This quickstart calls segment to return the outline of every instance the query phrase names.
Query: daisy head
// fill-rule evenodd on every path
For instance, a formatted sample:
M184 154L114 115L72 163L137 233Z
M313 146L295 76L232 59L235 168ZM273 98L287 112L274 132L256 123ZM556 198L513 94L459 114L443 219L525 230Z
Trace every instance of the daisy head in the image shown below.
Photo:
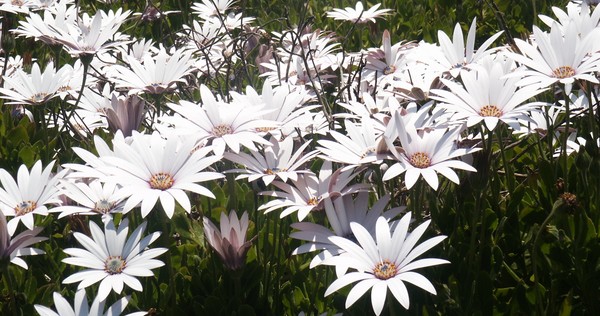
M381 314L386 300L388 288L396 300L400 302L404 308L408 309L410 304L409 295L405 282L410 283L430 293L435 295L436 291L432 283L422 275L413 271L420 268L450 263L443 259L431 258L414 260L418 257L445 239L447 236L437 236L429 239L419 245L417 243L431 222L427 221L408 233L411 216L408 212L399 222L393 230L384 217L379 217L376 223L375 235L371 235L361 224L355 223L350 224L357 242L336 236L329 237L330 241L345 251L341 254L325 260L323 264L336 266L340 264L356 270L340 277L330 285L324 294L327 296L351 283L358 282L351 292L346 301L346 309L356 302L367 290L371 289L371 301L373 309L376 315Z
M5 169L0 169L0 181L3 185L0 189L0 207L5 215L13 217L8 223L7 227L10 235L12 236L16 230L18 223L21 222L29 229L33 229L34 225L34 219L33 214L43 215L44 216L48 215L48 205L57 205L62 202L58 197L60 188L59 181L65 174L66 170L54 175L51 174L54 162L52 162L42 170L42 162L38 160L30 170L23 164L18 171L16 181Z
M91 238L79 232L74 233L74 237L86 249L76 248L68 248L63 251L71 257L63 259L63 263L84 267L88 269L73 274L62 281L66 284L79 283L78 290L83 289L100 281L97 297L103 302L113 289L119 295L122 291L124 284L137 291L142 291L143 287L137 277L145 277L154 275L151 270L163 266L163 262L154 258L166 252L166 248L147 249L149 245L158 239L160 232L155 232L142 238L147 223L145 222L135 229L128 239L129 224L128 219L124 218L116 228L113 221L108 221L104 226L104 231L92 221L90 221Z
M457 148L456 143L460 129L458 127L448 130L444 128L436 128L421 130L403 120L397 111L393 120L389 123L384 138L392 153L398 162L390 167L383 176L384 182L405 172L405 184L408 190L415 184L418 179L422 176L433 189L437 190L439 183L437 173L440 173L455 183L459 183L458 175L451 169L459 169L476 172L475 168L465 162L453 159L480 150L476 148L469 149L463 148ZM401 149L397 150L394 144L396 137L400 140Z
M358 23L363 23L370 22L375 23L375 18L380 18L386 15L390 14L391 9L385 9L377 10L381 4L377 4L365 11L362 1L358 1L355 6L355 8L347 7L344 9L335 8L331 11L327 12L327 16L338 20L348 21Z

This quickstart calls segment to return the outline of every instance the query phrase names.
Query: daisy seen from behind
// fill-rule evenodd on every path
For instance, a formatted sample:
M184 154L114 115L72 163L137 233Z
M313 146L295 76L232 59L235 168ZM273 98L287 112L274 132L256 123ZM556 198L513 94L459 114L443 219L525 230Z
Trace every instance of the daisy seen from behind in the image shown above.
M235 211L230 211L229 216L222 212L220 216L220 230L213 224L208 217L203 217L203 224L205 235L209 243L217 253L223 262L225 266L231 270L237 270L243 267L246 259L246 255L252 244L252 240L246 240L246 234L249 226L248 213L245 211L239 219Z
M405 282L410 283L430 293L435 295L436 291L433 285L427 278L413 270L421 268L450 263L448 260L433 258L415 259L445 239L443 235L433 237L417 245L418 240L422 237L430 222L429 220L420 225L411 232L408 232L411 217L411 213L406 213L399 222L395 229L391 230L386 218L380 216L376 223L376 231L373 237L360 223L349 223L358 243L345 238L336 236L329 237L330 241L345 251L339 255L326 259L322 264L329 265L336 265L341 264L356 270L340 277L331 284L325 292L325 297L352 283L358 282L352 289L348 295L345 305L347 309L352 305L371 288L371 304L376 315L380 315L385 304L388 288L396 299L404 308L408 309L410 305L409 294Z
M136 291L142 291L143 287L137 277L144 277L155 276L151 270L163 266L163 262L154 258L166 252L168 248L145 249L160 236L161 232L155 232L141 238L147 225L146 221L136 228L128 238L129 224L128 219L124 218L116 229L114 221L108 221L104 227L104 231L91 220L89 225L92 238L75 231L74 236L85 249L77 248L68 248L63 251L71 257L63 259L64 263L88 268L73 274L62 281L65 285L79 282L78 291L96 283L100 282L96 298L103 302L112 290L120 295L125 284Z
M15 264L27 270L28 266L24 260L20 258L20 256L45 254L44 251L36 248L28 247L41 241L47 240L49 238L37 236L43 229L43 227L36 227L31 230L25 231L12 238L7 229L7 223L4 214L0 211L0 267L8 262Z

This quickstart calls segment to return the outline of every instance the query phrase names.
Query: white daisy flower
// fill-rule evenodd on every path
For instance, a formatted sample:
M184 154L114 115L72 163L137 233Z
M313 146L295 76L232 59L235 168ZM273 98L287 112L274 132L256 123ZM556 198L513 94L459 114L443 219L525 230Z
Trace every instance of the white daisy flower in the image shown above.
M37 312L42 316L118 316L122 314L129 302L130 296L123 297L109 307L105 313L104 309L106 301L100 300L98 296L96 296L91 306L88 305L88 301L86 297L86 292L84 288L76 292L73 306L58 292L53 292L53 298L56 311L44 306L38 304L34 305ZM147 312L138 312L127 314L127 316L140 316L147 315Z
M260 206L257 210L262 210L266 213L282 208L284 209L280 215L281 219L297 211L298 220L302 221L311 211L323 209L325 199L334 199L344 195L368 190L370 186L362 183L349 185L350 183L359 173L353 173L352 169L342 171L341 168L333 172L331 162L324 161L318 177L312 174L299 174L298 179L290 184L278 181L273 181L272 184L282 191L269 191L259 193L277 198Z
M515 73L514 76L525 76L517 84L523 86L533 84L545 88L557 82L564 84L566 94L570 93L571 86L577 80L583 80L598 84L599 82L594 73L600 69L600 55L593 50L594 44L600 35L600 29L596 29L581 38L578 36L575 24L571 22L564 30L564 35L558 24L554 23L549 33L545 33L533 25L533 37L535 42L531 44L519 39L514 40L522 54L511 53L507 55L517 62L526 66L530 69Z
M458 22L455 27L452 41L443 31L438 31L438 39L442 54L435 54L431 55L432 63L442 71L449 71L452 76L456 78L463 67L469 67L494 51L495 50L487 48L502 34L502 31L498 32L490 37L475 51L476 19L474 18L468 32L466 46L465 45L462 29Z
M437 173L440 173L456 184L460 183L458 176L452 168L476 172L477 170L470 165L462 161L453 159L479 150L479 148L470 149L462 148L457 148L455 143L458 139L459 127L447 131L441 128L428 129L420 132L413 126L407 125L397 111L393 120L389 123L384 138L393 154L398 162L388 168L383 177L384 182L405 172L405 184L408 190L415 184L418 179L422 176L433 189L437 190L439 183ZM401 150L396 150L393 143L397 136L400 140Z
M175 127L171 131L179 135L194 135L199 141L210 140L215 154L222 155L227 147L237 154L240 150L240 144L252 150L257 150L255 144L272 145L260 135L257 129L277 127L277 123L259 118L265 113L263 104L250 104L238 102L227 103L216 99L207 86L201 85L200 91L203 102L201 106L197 104L183 100L178 104L169 103L168 106L180 115L162 117L160 120Z
M461 72L462 85L446 79L439 79L450 91L436 89L431 91L435 96L431 97L443 103L438 104L449 112L454 112L453 119L458 120L466 120L467 126L471 127L483 121L489 130L493 130L500 120L514 129L519 129L519 120L527 119L527 112L544 103L536 102L525 103L526 101L544 91L537 86L531 86L520 88L515 84L521 79L517 77L506 78L506 69L501 62L495 62L490 69L479 67L475 70Z
M191 8L195 14L199 15L201 18L205 20L218 15L223 15L237 0L202 0L202 2L194 2Z
M117 198L116 194L120 188L115 183L106 183L102 184L99 180L94 180L88 184L83 182L75 182L63 181L63 188L62 193L67 197L79 205L64 205L51 209L51 212L60 212L59 218L75 214L86 215L102 215L103 221L112 220L112 214L119 213L122 211L124 202L122 198Z
M129 10L124 11L120 8L115 12L111 11L107 12L100 10L96 11L95 15L91 18L86 14L77 21L77 23L65 29L61 28L54 29L58 35L55 40L62 45L64 49L72 56L94 55L99 52L121 45L127 37L116 32L131 12Z
M154 258L166 252L167 248L146 249L150 244L157 240L161 233L155 232L143 238L142 235L147 225L146 221L135 229L128 239L127 235L129 230L127 217L121 221L117 229L111 220L105 224L104 231L96 224L90 220L91 238L79 232L75 232L74 236L85 249L77 248L64 249L65 253L71 256L62 260L63 263L84 267L88 269L73 274L62 281L65 285L79 282L78 291L98 282L101 282L98 289L97 299L104 301L113 289L118 295L122 292L124 284L137 291L143 291L143 287L137 277L146 277L155 275L150 270L163 266L163 262Z
M186 191L214 198L213 192L196 183L222 178L222 174L216 172L202 171L221 159L221 156L206 156L212 150L209 146L194 151L197 141L193 138L182 140L176 136L171 136L165 139L156 133L148 135L135 132L128 143L124 139L118 138L113 139L114 156L108 155L99 157L105 164L98 167L106 176L99 178L104 182L112 182L121 186L114 198L127 198L122 213L126 213L141 203L141 209L142 217L146 217L156 204L159 199L166 215L171 218L174 213L176 200L186 212L191 212L191 204ZM103 140L96 139L97 144ZM86 154L82 159L88 159ZM96 162L92 157L91 162Z
M29 171L25 165L21 165L17 174L17 182L5 169L0 169L0 181L3 185L0 189L0 207L5 216L14 216L8 223L7 228L10 235L13 235L20 220L30 230L34 228L34 221L33 214L43 215L44 216L48 215L48 205L62 203L58 197L60 188L59 181L66 172L66 169L53 176L51 176L52 169L54 165L54 160L42 171L42 161L37 161Z
M335 19L336 20L341 20L359 23L363 23L370 22L375 23L375 19L390 14L391 9L385 9L377 10L381 4L376 4L367 10L364 10L364 7L361 1L358 1L355 6L355 8L347 7L344 9L335 8L331 11L327 12L327 16Z
M564 30L570 22L575 24L579 36L583 37L599 26L600 22L600 10L597 10L597 7L593 9L584 1L581 5L577 5L570 1L566 6L567 12L557 7L552 7L552 10L557 19L554 19L548 16L542 14L538 15L539 19L550 28L554 23L558 23Z
M344 124L346 128L346 135L334 130L328 131L334 140L318 140L320 146L316 148L322 153L321 158L334 162L342 163L348 165L345 169L351 167L355 167L364 164L378 164L388 157L386 145L382 137L383 132L376 129L373 120L368 117L363 117L359 125L347 119Z
M293 137L288 137L281 141L277 141L273 136L270 141L272 145L263 147L263 154L257 151L251 151L251 155L242 152L236 153L225 152L224 158L244 166L248 169L234 169L226 172L241 172L242 174L236 177L236 180L246 178L251 182L262 179L265 185L269 185L274 180L279 177L284 183L289 179L296 181L299 174L312 172L309 170L297 170L304 164L317 155L318 151L312 151L303 155L304 151L311 143L307 141L294 151L294 141Z
M539 109L535 109L530 112L528 120L519 120L520 128L512 133L523 136L535 133L541 136L545 136L548 132L550 126L554 126L557 121L559 115L565 111L562 107L554 106L549 106ZM560 139L558 131L554 128L556 136L554 140Z
M308 242L295 249L292 253L294 255L321 250L321 252L311 259L310 269L322 263L326 259L343 252L343 250L329 240L328 238L332 236L338 236L350 239L355 239L349 223L355 222L361 224L369 233L374 234L376 221L381 216L387 219L388 221L400 214L405 208L404 206L393 208L388 210L384 210L391 198L389 194L379 198L370 208L368 207L369 199L369 192L359 192L354 199L351 195L346 195L332 201L327 199L324 204L327 218L330 228L315 223L307 222L292 223L291 227L298 230L290 234L291 238L302 240ZM347 268L340 265L335 267L339 275L345 274Z
M308 94L305 90L299 89L294 89L290 86L285 84L273 88L268 80L264 82L261 96L252 87L248 86L246 90L246 96L232 91L231 95L235 102L239 104L264 104L263 113L259 118L267 121L276 123L271 126L265 127L259 127L255 129L256 132L265 134L268 133L281 139L282 134L281 130L287 130L294 122L299 117L313 109L317 109L320 105L304 105L308 98Z
M393 83L400 74L406 67L407 62L405 58L406 55L415 45L411 43L406 44L398 43L391 45L391 37L389 31L385 30L383 34L382 43L382 48L375 50L369 52L366 57L366 64L363 70L364 72L363 79L368 81L373 87L377 82L378 88L385 87L386 84Z
M341 254L327 259L322 264L329 265L336 265L341 264L356 270L340 277L331 284L325 292L325 297L352 283L358 282L350 292L346 300L346 309L352 305L371 288L371 304L376 315L380 315L385 304L388 289L404 308L408 309L410 302L408 290L404 282L410 283L430 293L435 295L436 291L432 283L422 275L413 271L420 268L450 263L446 260L434 258L414 260L425 252L444 240L446 236L435 236L418 245L417 243L429 225L429 220L420 225L411 232L408 232L411 214L407 213L400 221L395 229L391 232L387 219L383 217L379 217L376 223L376 231L373 237L360 223L349 223L357 243L342 237L335 236L329 237L330 241L345 251Z
M31 74L27 74L21 69L17 69L15 74L12 77L4 76L4 87L0 88L0 98L10 100L7 104L39 105L45 103L58 95L57 93L61 87L65 86L68 82L71 68L67 67L63 67L56 71L52 62L49 62L46 67L43 73L42 73L38 64L34 63L31 70Z
M134 131L138 130L144 118L146 111L146 101L135 95L131 95L126 97L120 96L113 94L111 98L111 107L106 110L107 121L110 129L114 132L120 130L126 138L132 135Z
M40 14L31 12L26 16L24 21L19 21L19 27L12 31L19 36L32 37L49 45L62 45L56 40L60 35L59 29L68 32L68 25L76 25L77 15L77 10L76 6L67 6L65 1L59 1L52 11L48 10L44 10L43 17Z
M28 247L31 245L48 239L49 238L36 236L43 230L43 227L36 227L31 230L25 231L12 238L8 231L6 219L3 213L0 211L0 262L7 260L27 270L28 266L24 260L20 258L20 256L45 254L45 252L36 248Z
M0 11L16 14L21 13L29 13L29 1L27 0L21 0L17 1L13 0L0 0Z
M170 54L163 48L154 56L145 55L142 63L132 56L126 56L126 61L131 69L124 66L118 65L112 68L113 73L112 76L117 88L127 88L130 94L134 94L142 92L153 94L160 94L172 91L174 89L177 82L187 83L185 76L191 73L194 69L190 51L179 49Z

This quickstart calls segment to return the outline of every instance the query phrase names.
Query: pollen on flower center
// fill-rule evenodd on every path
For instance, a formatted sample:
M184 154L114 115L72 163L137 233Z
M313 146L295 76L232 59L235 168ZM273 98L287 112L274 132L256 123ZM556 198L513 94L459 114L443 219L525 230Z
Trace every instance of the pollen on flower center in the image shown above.
M17 204L18 205L14 208L16 217L17 216L21 216L27 214L31 212L37 208L37 203L34 201L28 200L30 201L23 201Z
M66 92L73 89L72 88L72 87L68 85L64 85L66 86L60 86L57 91L60 92Z
M393 74L396 70L396 66L392 65L388 65L390 66L386 66L383 71L384 75L386 75Z
M105 264L105 272L106 272L112 275L116 274L120 274L126 266L126 263L121 256L110 256L106 259Z
M151 188L153 189L166 190L172 187L174 183L174 179L173 178L170 174L160 172L162 173L159 173L153 174L149 182Z
M33 95L30 99L33 103L39 103L44 101L48 95L48 93L41 92Z
M230 125L222 124L215 126L212 130L213 135L217 137L221 137L228 134L232 134L233 132L233 130Z
M284 172L288 170L285 168L280 169L278 168L274 168L270 169L270 168L263 171L268 175L274 175L278 172Z
M389 279L393 277L397 274L397 268L395 264L386 259L381 262L377 264L373 270L373 273L378 279L385 280Z
M431 161L429 157L426 153L420 152L418 152L410 156L409 162L415 167L418 168L426 168L430 166L431 165Z
M95 204L93 211L94 211L101 214L108 214L113 208L115 203L114 202L110 202L106 199L99 199Z
M360 154L360 158L362 159L375 153L376 151L374 147L368 147Z
M309 205L315 206L318 205L319 201L320 200L316 197L311 197L307 202L308 206Z
M254 131L259 132L267 132L277 129L274 127L259 127L254 129L256 130Z
M562 79L571 77L575 75L575 71L572 67L568 66L562 66L553 70L552 75L556 78Z
M486 117L500 117L504 114L503 113L497 106L493 105L486 105L482 107L479 112L480 115Z

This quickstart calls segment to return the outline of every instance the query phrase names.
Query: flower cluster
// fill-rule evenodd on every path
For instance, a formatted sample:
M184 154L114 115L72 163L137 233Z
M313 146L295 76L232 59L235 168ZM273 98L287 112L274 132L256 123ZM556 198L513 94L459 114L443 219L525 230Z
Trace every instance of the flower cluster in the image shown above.
M540 16L548 30L535 26L529 40L514 39L515 46L494 46L503 32L494 33L476 48L477 20L473 18L465 39L461 25L456 23L452 37L439 30L437 43L394 41L392 31L381 31L381 45L350 52L334 32L301 25L279 32L267 32L255 18L244 15L233 0L204 0L191 6L192 14L166 44L128 34L135 25L182 12L161 12L150 3L143 14L122 9L87 12L71 1L14 1L0 6L4 14L21 18L9 34L54 48L58 58L45 62L45 55L23 63L21 56L3 55L0 99L20 113L18 126L42 126L48 148L62 143L46 155L18 151L25 163L16 168L0 169L0 260L28 268L21 256L45 254L42 250L28 247L43 240L41 222L62 224L82 248L65 247L62 263L82 268L61 279L61 284L78 284L73 307L58 291L53 296L56 311L40 305L34 306L40 315L87 314L121 314L132 296L121 297L104 313L104 305L125 291L144 291L140 277L153 277L166 264L157 257L175 251L181 258L191 248L175 249L167 235L192 232L196 214L202 214L204 242L190 237L196 247L211 246L228 270L243 271L254 239L247 239L250 230L269 247L271 235L249 219L266 218L277 211L282 225L292 220L290 238L305 242L294 249L292 255L314 253L309 268L335 266L337 278L325 291L325 297L355 282L344 307L349 308L370 289L372 309L378 315L384 311L388 291L407 310L410 306L408 283L435 295L437 287L416 269L451 263L443 258L418 258L447 238L441 234L418 243L437 218L421 205L421 192L440 192L470 182L481 163L505 149L502 134L548 142L550 157L563 159L568 174L567 156L592 143L599 144L598 134L581 134L570 121L599 111L590 96L598 94L600 63L600 10L571 3L567 13L555 8L557 18ZM394 14L377 4L367 9L360 0L354 7L334 8L323 17L364 25ZM254 208L240 217L224 208L239 209L238 196L243 184ZM549 90L565 98L553 105L540 101ZM144 236L145 229L164 225L163 233L154 231ZM86 290L96 294L91 307L87 305ZM426 219L411 230L412 218ZM499 136L499 149L491 144L496 131ZM210 219L220 215L220 230ZM243 85L260 79L260 85ZM148 248L159 240L162 247ZM138 227L129 235L130 223Z

